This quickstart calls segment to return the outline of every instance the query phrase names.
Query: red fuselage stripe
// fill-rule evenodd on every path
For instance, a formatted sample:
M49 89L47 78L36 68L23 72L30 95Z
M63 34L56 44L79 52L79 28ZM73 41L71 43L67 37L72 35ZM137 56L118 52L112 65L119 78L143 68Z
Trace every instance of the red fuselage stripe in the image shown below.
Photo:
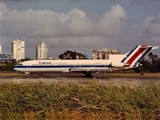
M146 49L146 46L141 46L138 50L127 62L127 64L131 65L134 60Z

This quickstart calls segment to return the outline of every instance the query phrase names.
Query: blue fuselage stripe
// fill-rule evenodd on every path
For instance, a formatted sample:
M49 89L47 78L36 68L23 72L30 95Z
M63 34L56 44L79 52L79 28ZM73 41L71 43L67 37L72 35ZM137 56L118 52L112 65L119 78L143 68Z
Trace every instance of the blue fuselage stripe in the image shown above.
M148 47L148 49L136 62L136 63L140 61L152 48L151 46L149 49ZM135 64L134 66L136 66Z
M125 63L124 62L135 50L138 46L138 45L132 50L131 50L121 62L121 63Z
M105 65L58 65L54 66L56 65L50 66L36 65L26 66L22 65L24 66L16 66L13 68L70 68L77 67L75 68L79 67L82 68L86 67L84 68L89 67L87 68L94 67L108 67Z
M148 50L137 60L134 66L135 67L142 58L153 48L151 47L149 48L148 49Z

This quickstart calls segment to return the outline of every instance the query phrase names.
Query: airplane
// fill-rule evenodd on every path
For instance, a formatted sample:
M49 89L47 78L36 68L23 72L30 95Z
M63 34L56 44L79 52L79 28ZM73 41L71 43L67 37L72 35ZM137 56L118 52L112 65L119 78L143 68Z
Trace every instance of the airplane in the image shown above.
M14 66L14 70L24 72L27 76L31 74L32 73L40 73L59 72L64 72L62 73L71 72L79 72L85 74L86 77L92 77L92 73L95 72L102 72L115 71L134 68L141 66L142 66L139 62L150 50L159 48L160 46L152 47L154 46L146 45L137 45L136 47L127 53L125 54L113 55L109 55L109 59L107 61L106 59L100 60L101 59L95 60L91 59L79 60L32 60L21 62Z

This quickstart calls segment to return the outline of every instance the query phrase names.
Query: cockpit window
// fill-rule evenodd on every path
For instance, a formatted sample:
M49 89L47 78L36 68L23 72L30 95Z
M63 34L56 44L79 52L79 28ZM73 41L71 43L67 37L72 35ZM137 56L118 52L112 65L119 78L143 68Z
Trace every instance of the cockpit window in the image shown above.
M24 64L20 63L18 65L20 66Z

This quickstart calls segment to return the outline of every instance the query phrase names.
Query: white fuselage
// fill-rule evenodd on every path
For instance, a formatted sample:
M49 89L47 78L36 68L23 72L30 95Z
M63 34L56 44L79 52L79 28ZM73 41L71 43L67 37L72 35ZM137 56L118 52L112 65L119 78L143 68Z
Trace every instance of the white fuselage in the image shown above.
M124 67L124 63L120 63L121 59L125 56L123 55L118 55L120 56L116 59L104 60L36 60L26 61L19 64L14 67L15 70L25 72L70 72L87 71L103 71L108 70L109 66L112 64L113 67Z
M160 46L155 47L148 45L138 45L135 47L126 54L114 55L109 55L109 60L36 60L26 61L14 66L14 70L25 72L81 72L86 73L96 71L100 72L101 71L110 71L122 69L128 69L137 67L140 65L139 62L149 51L153 49L156 49Z

